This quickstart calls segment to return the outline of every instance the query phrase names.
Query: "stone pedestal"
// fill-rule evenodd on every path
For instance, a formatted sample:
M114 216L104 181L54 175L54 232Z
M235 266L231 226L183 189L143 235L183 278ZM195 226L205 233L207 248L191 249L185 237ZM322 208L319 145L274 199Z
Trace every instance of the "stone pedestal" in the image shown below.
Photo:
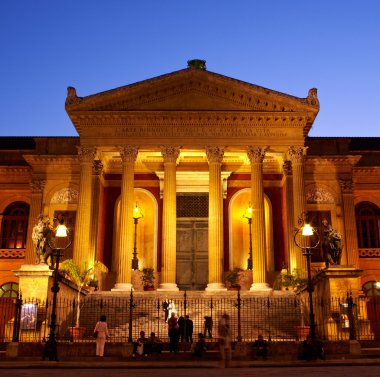
M357 297L359 292L361 289L360 278L362 271L352 266L342 265L331 266L327 269L323 270L322 275L324 277L324 281L317 284L315 293L319 299L331 300L331 299L335 300L339 299L343 302L345 302L347 292L351 292L353 298ZM334 317L326 318L315 318L319 324L324 323L329 338L334 339L336 338L348 340L349 338L349 325L346 327L341 316L340 308L336 308L336 312L331 314ZM353 349L356 347L353 344Z
M353 298L357 297L358 293L361 289L360 278L362 271L352 266L347 266L340 265L336 266L331 266L323 271L323 275L325 279L323 297L336 298L341 297L343 291L345 296L347 291L351 291Z
M37 299L40 301L46 301L47 296L48 292L48 286L49 278L53 272L46 264L31 265L22 265L20 269L13 271L19 279L19 288L21 293L24 300L33 299Z

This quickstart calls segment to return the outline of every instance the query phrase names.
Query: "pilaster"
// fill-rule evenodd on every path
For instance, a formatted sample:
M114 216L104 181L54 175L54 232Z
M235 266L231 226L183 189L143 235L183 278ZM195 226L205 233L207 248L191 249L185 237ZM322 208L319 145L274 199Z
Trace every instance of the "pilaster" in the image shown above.
M353 266L357 268L359 267L359 255L357 239L357 233L355 215L355 206L353 193L353 189L354 183L350 180L340 180L340 185L342 194L343 202L343 210L345 242L345 247L347 255L342 257L342 261L347 261L347 264Z

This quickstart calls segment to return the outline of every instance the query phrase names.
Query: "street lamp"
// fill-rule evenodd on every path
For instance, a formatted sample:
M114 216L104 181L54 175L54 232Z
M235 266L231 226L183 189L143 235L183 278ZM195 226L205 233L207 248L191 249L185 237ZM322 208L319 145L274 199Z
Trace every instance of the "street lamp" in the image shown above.
M138 220L143 217L143 215L140 208L136 201L136 205L133 211L134 227L134 245L133 250L132 269L134 270L138 270L138 263L136 243L137 233L137 228Z
M60 258L63 254L63 251L70 247L72 240L68 236L68 230L64 224L64 220L62 216L60 219L54 219L55 222L59 222L58 226L51 231L54 235L54 237L50 237L47 241L49 246L52 250L51 261L54 272L54 282L51 291L53 292L53 296L51 318L49 326L50 330L48 339L45 345L43 355L43 361L46 357L50 360L58 360L56 338L55 339L56 321L56 317L57 295L59 291L58 276Z
M249 257L247 261L247 268L248 270L252 270L253 266L252 251L252 214L253 210L250 202L249 201L249 205L245 211L242 217L248 220L249 230Z
M315 320L313 304L313 294L314 288L311 276L311 257L312 253L311 250L317 248L319 244L320 240L317 230L308 223L306 218L307 214L306 213L302 213L297 223L302 226L297 230L294 236L294 240L297 247L298 247L302 250L303 254L306 258L307 264L307 282L308 280L307 289L309 296L310 320L310 336L311 340L315 340L316 338Z

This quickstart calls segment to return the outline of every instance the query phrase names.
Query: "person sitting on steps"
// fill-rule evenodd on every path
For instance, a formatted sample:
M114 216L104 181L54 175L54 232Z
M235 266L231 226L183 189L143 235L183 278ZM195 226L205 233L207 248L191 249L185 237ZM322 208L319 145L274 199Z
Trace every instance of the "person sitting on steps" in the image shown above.
M161 354L163 347L162 341L155 335L155 332L151 332L150 336L148 339L146 344L145 345L147 353L148 354L152 354L154 353Z
M192 342L191 351L193 356L198 357L202 357L207 350L205 339L203 333L198 333L198 338L197 342L193 343Z
M133 357L137 357L135 356L138 355L143 356L141 355L147 356L146 344L148 340L148 338L146 338L145 333L144 331L140 331L140 338L138 338L136 342L133 342Z
M256 357L258 358L262 357L264 359L262 360L267 360L267 350L268 344L266 340L265 341L262 334L260 334L259 333L258 338L254 343L254 345L256 353Z

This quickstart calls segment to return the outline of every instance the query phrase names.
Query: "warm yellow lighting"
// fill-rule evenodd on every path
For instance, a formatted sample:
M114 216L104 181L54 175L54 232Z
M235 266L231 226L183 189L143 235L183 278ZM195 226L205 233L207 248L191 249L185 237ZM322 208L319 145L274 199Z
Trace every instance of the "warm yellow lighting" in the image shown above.
M253 210L250 202L249 205L245 211L243 215L243 218L250 219L252 219L252 216Z
M378 289L380 289L380 283L378 280L375 284L375 287Z
M133 211L133 218L135 219L139 219L143 217L143 215L141 211L140 206L139 208L137 202L136 205Z
M60 226L59 224L56 230L55 237L67 237L67 229L65 225L64 224L60 224Z
M305 223L302 229L302 236L312 236L314 234L313 229L310 224L306 223L306 225Z

